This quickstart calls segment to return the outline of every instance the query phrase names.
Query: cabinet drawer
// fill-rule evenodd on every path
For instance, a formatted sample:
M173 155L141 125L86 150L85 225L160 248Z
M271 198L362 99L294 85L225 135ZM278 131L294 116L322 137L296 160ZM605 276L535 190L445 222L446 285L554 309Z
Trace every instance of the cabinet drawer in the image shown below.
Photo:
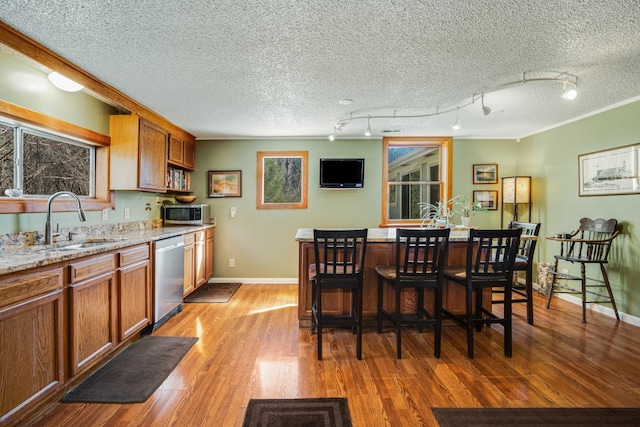
M205 239L205 234L204 230L200 230L202 231L196 231L195 234L195 241L198 242L203 242Z
M75 283L100 274L115 270L115 258L113 254L107 255L92 257L82 261L74 262L69 265L69 279L70 283Z
M0 281L0 306L6 306L58 289L62 289L63 285L63 268L57 268L55 269L22 275L6 280Z
M127 248L120 251L118 255L119 257L119 265L124 266L140 261L144 260L149 259L149 247L146 243L145 245L136 246L131 248Z
M195 236L194 233L183 234L184 240L184 242L185 246L191 244L193 244L195 240Z
M206 230L206 237L207 239L211 239L214 238L214 228L209 228L207 229Z

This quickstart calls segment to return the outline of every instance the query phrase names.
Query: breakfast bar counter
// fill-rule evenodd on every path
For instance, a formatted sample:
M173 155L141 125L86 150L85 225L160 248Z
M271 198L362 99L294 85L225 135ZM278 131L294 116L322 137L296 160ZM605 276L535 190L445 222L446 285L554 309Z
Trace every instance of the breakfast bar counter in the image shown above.
M376 265L393 265L395 261L395 228L368 228L368 234L365 261L363 300L363 318L366 322L375 319L377 315L377 280L375 269ZM315 257L313 245L313 228L302 228L297 231L295 238L299 245L298 288L298 315L300 327L310 325L311 311L311 283L308 277L308 265L315 262ZM446 265L451 266L464 265L466 260L466 252L469 229L461 228L452 228L450 237ZM350 299L351 293L335 290L323 300L323 312L332 315L348 314L351 304ZM443 295L443 307L452 312L461 313L465 311L465 292L461 286L450 286L445 280ZM409 290L403 292L401 307L402 312L410 312L415 311L416 301L416 295ZM427 292L425 296L427 307L433 306L433 293ZM391 306L393 300L385 298L384 306Z

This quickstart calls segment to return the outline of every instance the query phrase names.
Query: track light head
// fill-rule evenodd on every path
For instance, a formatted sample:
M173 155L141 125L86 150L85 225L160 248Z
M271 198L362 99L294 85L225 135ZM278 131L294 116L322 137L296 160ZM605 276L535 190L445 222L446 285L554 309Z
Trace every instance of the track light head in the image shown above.
M451 129L458 130L461 128L461 124L459 116L459 107L456 107L456 120L453 125Z
M485 116L487 116L492 113L492 109L484 104L484 93L481 98L482 111Z
M566 100L572 100L576 98L577 96L577 86L576 84L572 82L566 81L563 86L562 98Z
M371 133L370 120L370 115L368 118L367 124L367 128L364 134L365 136L369 137L373 134Z
M328 137L329 141L333 142L335 139L335 135L333 134L332 134L328 135Z

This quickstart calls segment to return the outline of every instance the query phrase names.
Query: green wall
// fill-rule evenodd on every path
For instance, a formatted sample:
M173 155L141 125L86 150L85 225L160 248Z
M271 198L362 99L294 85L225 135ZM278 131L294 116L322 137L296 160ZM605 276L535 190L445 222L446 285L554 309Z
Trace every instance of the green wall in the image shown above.
M604 149L640 143L640 102L635 102L570 124L525 138L520 143L518 174L534 175L534 219L541 222L541 235L546 236L575 230L581 217L617 219L623 230L620 236L616 238L609 259L608 271L619 311L640 317L640 289L637 285L640 277L640 229L635 227L640 209L640 194L588 197L578 197L578 155ZM537 253L537 261L552 261L559 248L557 243L541 239ZM570 270L576 273L578 266L573 266Z

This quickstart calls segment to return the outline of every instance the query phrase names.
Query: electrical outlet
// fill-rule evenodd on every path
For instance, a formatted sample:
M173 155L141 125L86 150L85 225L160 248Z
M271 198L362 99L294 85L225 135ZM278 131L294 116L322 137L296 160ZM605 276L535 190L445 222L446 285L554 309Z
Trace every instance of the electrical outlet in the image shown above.
M568 269L565 268L561 270L562 274L568 274Z
M230 216L231 218L235 218L236 216L236 207L234 206L230 208Z
M229 258L229 267L233 268L234 266L235 268L235 259L233 258Z
M161 203L161 199L160 196L156 196L155 199L156 206L157 205L161 205L162 201Z
M126 208L124 208L124 219L129 219L130 217L130 211L128 207Z
M102 213L101 217L102 221L107 221L108 219L108 209L110 208L106 208L102 210Z

